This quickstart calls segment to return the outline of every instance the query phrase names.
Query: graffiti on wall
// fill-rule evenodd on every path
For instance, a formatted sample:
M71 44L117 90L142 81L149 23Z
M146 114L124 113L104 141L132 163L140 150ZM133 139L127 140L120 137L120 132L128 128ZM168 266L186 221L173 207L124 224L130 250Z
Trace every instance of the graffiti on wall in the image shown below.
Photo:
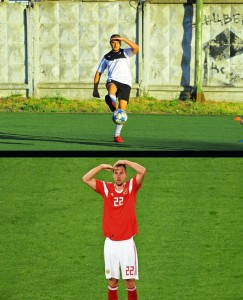
M204 50L208 52L211 57L217 60L227 59L233 57L234 57L243 53L243 40L239 37L232 31L227 28L216 36L216 37L205 44L204 45Z
M237 13L231 15L227 14L224 14L212 13L212 15L204 15L203 20L203 24L208 25L216 24L219 23L223 26L224 26L231 23L235 24L239 24L243 25L243 14Z
M218 24L222 26L235 24L243 26L243 13L227 14L223 13L225 14L212 13L211 15L204 15L202 19L202 25L204 25L209 26ZM196 23L194 23L193 22L192 27L196 27Z
M204 16L203 22L204 26L211 25L219 24L227 28L218 34L212 39L207 42L203 44L204 56L204 84L208 83L212 84L216 81L224 85L234 86L238 83L243 81L243 77L242 66L239 56L243 54L243 39L238 35L234 31L229 24L231 25L234 24L243 25L243 14L237 13L232 15L224 14L221 15L214 13L210 16Z

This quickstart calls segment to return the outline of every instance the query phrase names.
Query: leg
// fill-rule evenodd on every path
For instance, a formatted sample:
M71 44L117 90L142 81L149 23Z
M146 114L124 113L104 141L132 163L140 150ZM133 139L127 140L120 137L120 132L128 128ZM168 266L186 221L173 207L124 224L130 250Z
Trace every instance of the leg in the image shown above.
M108 300L118 300L118 284L120 276L119 261L114 254L116 251L117 244L107 238L105 241L104 248L105 271L105 275L108 282Z
M127 101L122 99L120 100L119 101L119 108L125 111L126 111L127 105Z
M119 280L114 278L112 278L108 280L108 300L118 300L118 284Z
M113 83L108 83L107 86L107 90L109 95L111 95L116 96L117 90L117 88L115 84Z
M135 279L127 279L126 278L125 283L127 290L127 294L128 300L138 300L137 292L135 283Z
M108 280L108 283L110 287L114 288L118 287L119 280L114 278L112 278Z
M132 237L131 239L124 241L123 246L122 253L122 257L120 260L121 263L122 277L125 281L126 288L127 290L127 294L128 300L136 300L138 299L136 287L135 280L138 280L139 276L138 275L138 262L136 246L134 241Z
M116 125L114 137L114 141L117 142L123 142L123 140L120 136L123 125ZM127 101L122 99L120 100L119 101L119 108L125 111L126 111L127 103Z
M112 112L116 110L116 98L117 88L115 84L113 83L108 83L106 87L107 87L108 95L105 96L105 100L107 104Z
M135 285L135 279L126 279L125 282L126 288L129 289L134 289Z
M119 101L119 108L125 111L126 111L127 105L128 104L130 95L131 87L125 84L119 83L117 83L118 90L117 94ZM120 143L124 142L122 138L120 136L123 125L116 125L116 127L114 137L114 141Z

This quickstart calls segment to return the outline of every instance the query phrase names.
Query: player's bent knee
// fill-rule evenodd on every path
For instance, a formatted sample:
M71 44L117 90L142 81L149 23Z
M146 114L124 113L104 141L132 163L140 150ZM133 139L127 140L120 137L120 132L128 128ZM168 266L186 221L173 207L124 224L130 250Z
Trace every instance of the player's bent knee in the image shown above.
M109 93L110 94L115 95L117 91L117 88L115 84L111 83L107 84L107 89Z

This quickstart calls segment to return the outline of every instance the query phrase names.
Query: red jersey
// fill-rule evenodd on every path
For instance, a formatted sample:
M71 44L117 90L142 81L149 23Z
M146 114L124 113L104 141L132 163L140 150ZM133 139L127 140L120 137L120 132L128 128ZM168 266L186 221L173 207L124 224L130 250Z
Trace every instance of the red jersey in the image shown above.
M138 227L136 215L136 196L137 192L141 186L137 184L135 177L125 183L123 188L120 192L115 189L114 183L110 183L102 181L96 179L96 192L102 195L104 200L103 205L103 232L105 237L108 237L112 240L117 241L130 239L133 236L138 233Z

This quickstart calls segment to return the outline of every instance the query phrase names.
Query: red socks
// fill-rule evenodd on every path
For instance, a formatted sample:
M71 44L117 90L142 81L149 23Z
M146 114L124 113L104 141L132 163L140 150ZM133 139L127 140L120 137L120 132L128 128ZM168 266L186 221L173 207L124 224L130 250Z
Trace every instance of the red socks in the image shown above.
M109 286L108 287L108 300L118 300L118 287L113 288Z
M131 289L127 289L128 295L128 300L138 300L137 292L136 287L135 285L135 287Z
M118 287L113 288L109 286L108 287L108 300L118 300ZM136 287L135 287L131 289L127 289L128 300L138 300L137 292Z

